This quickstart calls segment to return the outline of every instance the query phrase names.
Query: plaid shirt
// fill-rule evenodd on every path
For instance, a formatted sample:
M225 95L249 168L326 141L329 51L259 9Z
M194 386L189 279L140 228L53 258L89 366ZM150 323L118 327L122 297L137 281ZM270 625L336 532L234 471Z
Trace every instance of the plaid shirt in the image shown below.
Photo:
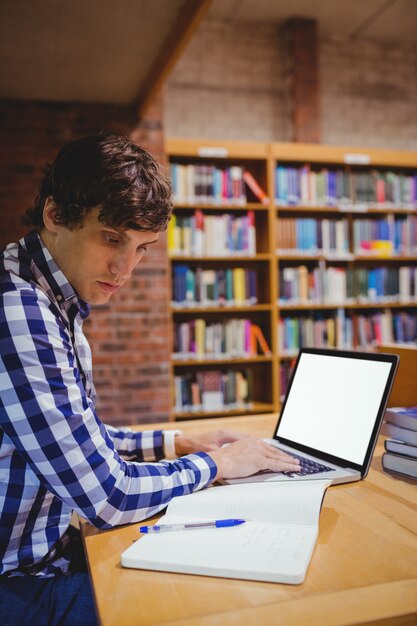
M215 463L206 453L188 455L172 462L161 460L164 456L162 431L133 432L127 429L118 430L102 423L96 414L90 349L82 330L82 323L90 311L89 306L79 299L38 235L34 231L16 244L10 244L0 258L0 573L29 570L48 555L47 564L38 574L47 575L66 568L57 557L56 547L69 526L72 510L98 528L107 529L117 525L139 521L156 513L165 507L171 498L203 488L212 482L217 470ZM121 454L136 460L126 461Z

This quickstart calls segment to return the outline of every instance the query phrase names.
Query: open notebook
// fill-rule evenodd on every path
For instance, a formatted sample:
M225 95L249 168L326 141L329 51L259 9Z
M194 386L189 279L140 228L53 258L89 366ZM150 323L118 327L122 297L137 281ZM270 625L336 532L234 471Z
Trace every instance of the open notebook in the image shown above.
M158 534L145 534L121 555L121 566L142 569L294 584L303 583L318 535L319 517L324 494L331 481L323 480L312 483L299 482L289 483L270 483L220 486L175 498L169 504L166 515L161 518L158 523L179 523L231 518L244 518L246 523L230 528L181 530Z

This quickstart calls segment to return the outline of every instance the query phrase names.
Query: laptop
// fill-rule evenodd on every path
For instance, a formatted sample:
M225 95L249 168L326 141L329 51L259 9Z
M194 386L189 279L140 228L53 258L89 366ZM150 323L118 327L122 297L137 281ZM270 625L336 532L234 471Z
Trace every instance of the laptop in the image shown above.
M324 349L302 348L299 353L276 428L272 438L265 440L294 456L300 457L301 472L284 473L262 472L246 478L224 480L228 484L248 482L329 479L333 485L362 480L368 473L390 391L396 371L399 358L396 354L366 353Z

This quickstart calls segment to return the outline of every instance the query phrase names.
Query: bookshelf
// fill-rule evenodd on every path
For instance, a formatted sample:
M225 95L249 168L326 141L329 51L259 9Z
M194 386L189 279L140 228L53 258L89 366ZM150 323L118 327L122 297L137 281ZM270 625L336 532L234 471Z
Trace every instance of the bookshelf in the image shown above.
M165 143L176 198L174 216L168 235L169 260L172 279L171 312L173 335L171 368L173 419L277 411L300 345L331 346L350 349L375 349L380 343L417 343L417 154L403 151L349 148L303 144L180 140L170 139ZM243 180L252 176L260 190Z

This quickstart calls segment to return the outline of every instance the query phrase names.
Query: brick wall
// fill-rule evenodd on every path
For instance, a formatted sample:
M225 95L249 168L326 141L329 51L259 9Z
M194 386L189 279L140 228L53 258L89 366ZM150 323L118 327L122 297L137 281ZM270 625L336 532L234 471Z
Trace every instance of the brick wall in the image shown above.
M109 305L96 308L84 325L93 351L94 378L98 393L98 413L102 419L112 423L130 424L166 419L170 409L168 367L170 357L166 241L164 233L159 243L155 245L137 269L130 283L121 292L114 295ZM146 148L161 162L163 157L162 101L158 100L141 126L136 127L137 115L135 108L121 105L44 103L34 102L0 101L0 200L1 214L0 245L2 250L7 243L21 237L26 231L20 220L27 206L31 204L42 174L40 168L53 158L63 144L101 129L105 129L130 134L135 141Z
M278 137L290 141L291 131L286 91L284 41L279 38L277 26L260 24L255 26L243 22L237 24L218 21L204 21L175 68L167 84L166 99L166 135L172 137L220 139L266 141Z
M170 137L227 139L242 140L289 141L292 136L288 89L291 64L286 52L283 30L276 26L207 20L201 25L197 34L175 68L168 83L166 94L166 135ZM415 79L417 68L417 45L400 42L377 42L362 37L354 40L319 38L319 63L321 98L321 142L329 144L368 146L417 150L417 83Z
M376 147L417 150L417 45L399 42L378 42L366 39L359 39L354 42L334 38L321 41L320 53L322 103L322 143L361 145Z

